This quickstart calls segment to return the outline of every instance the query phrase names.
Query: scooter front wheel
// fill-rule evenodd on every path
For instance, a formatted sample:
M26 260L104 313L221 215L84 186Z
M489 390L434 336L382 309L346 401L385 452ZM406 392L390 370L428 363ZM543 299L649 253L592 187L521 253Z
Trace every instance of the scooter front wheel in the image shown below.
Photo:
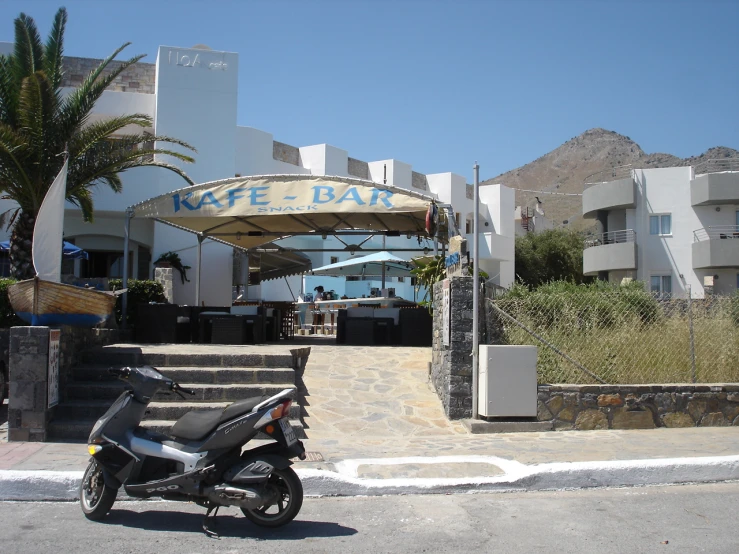
M104 481L103 468L93 458L84 474L79 493L81 509L87 518L96 521L101 520L110 510L116 499L117 494L117 490L106 485Z
M303 490L301 481L292 468L288 467L284 469L274 469L270 476L266 486L267 491L273 494L270 502L256 509L250 509L242 508L242 512L251 522L264 527L277 527L287 524L295 518L302 507L303 497Z

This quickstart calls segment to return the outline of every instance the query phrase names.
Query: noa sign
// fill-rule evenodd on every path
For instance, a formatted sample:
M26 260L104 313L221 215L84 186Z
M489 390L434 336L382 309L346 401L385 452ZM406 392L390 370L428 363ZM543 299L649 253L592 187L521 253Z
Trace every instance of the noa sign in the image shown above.
M212 59L212 55L205 51L194 51L190 50L184 51L174 50L170 50L168 54L168 64L175 65L187 68L197 68L220 71L226 71L229 65L222 59L220 60Z

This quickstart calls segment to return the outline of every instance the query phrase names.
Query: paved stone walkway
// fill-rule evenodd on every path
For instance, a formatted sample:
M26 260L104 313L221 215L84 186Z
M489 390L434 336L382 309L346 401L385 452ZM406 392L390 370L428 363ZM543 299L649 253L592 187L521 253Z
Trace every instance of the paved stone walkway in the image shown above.
M303 378L307 392L305 400L307 416L305 420L309 439L382 440L415 437L448 437L467 433L460 423L447 421L438 398L429 383L428 365L431 359L431 348L391 347L326 346L313 346Z

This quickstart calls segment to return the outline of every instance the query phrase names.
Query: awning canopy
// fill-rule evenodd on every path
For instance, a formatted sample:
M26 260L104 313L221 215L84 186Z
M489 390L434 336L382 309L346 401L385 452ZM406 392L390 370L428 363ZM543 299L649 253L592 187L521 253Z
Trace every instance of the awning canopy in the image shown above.
M370 276L381 276L383 271L383 262L386 276L407 276L413 268L413 264L386 251L350 259L320 267L310 271L314 275L339 276L351 276L355 275Z
M207 183L174 191L143 202L131 207L133 217L151 218L242 249L252 248L278 239L298 235L366 235L370 233L398 236L407 235L426 236L425 225L426 212L433 198L414 191L353 178L343 177L299 175L273 175L240 177Z
M87 252L73 244L63 240L62 254L64 258L71 259L89 259L89 255ZM0 242L0 252L10 251L10 241Z
M309 272L312 266L312 262L310 258L298 251L282 247L278 245L270 243L261 247L259 253L247 251L248 257L249 271L258 270L260 274L260 280L265 281Z

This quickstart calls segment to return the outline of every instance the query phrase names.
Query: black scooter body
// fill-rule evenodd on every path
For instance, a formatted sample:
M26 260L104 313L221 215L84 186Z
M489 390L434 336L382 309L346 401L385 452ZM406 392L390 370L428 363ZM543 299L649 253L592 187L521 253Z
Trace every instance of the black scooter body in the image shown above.
M105 486L118 490L122 485L129 496L140 498L160 497L171 500L193 501L210 508L225 505L234 505L246 510L259 509L276 496L274 484L268 486L275 470L288 470L294 457L305 459L303 443L295 438L286 416L294 392L288 389L264 401L249 400L235 403L222 412L200 411L193 417L188 413L172 428L196 440L166 435L139 426L148 405L158 390L187 391L150 366L110 370L131 385L131 389L122 393L95 425L90 435L88 448L94 460L102 469ZM276 441L242 453L244 445L262 431ZM300 504L302 504L302 487L300 487ZM196 422L188 429L187 422Z

